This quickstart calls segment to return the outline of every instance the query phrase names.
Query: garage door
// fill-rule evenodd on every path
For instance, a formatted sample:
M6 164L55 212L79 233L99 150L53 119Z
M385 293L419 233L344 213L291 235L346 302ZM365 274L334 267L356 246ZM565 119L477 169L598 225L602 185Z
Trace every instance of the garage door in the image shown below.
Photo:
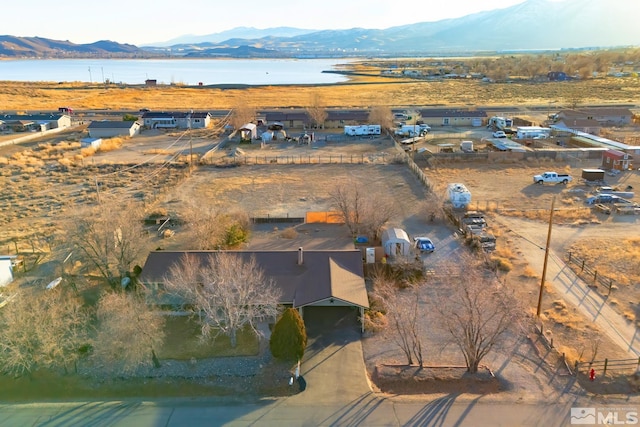
M303 311L303 316L308 335L312 335L340 329L350 329L359 330L360 325L358 321L359 309L355 307L345 306L336 307L318 306L306 306Z

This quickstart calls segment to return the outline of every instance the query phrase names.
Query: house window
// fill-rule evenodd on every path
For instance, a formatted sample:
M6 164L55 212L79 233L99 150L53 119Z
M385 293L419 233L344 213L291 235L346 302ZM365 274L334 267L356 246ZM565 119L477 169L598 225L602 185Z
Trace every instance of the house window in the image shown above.
M450 119L448 118L443 118L443 125L449 125L450 123Z

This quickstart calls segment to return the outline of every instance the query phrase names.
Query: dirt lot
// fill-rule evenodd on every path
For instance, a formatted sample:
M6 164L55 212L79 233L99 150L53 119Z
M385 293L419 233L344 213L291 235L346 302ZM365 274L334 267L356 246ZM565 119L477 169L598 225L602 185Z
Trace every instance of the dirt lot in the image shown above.
M96 203L97 193L132 196L145 202L149 209L163 209L178 216L186 204L223 209L240 206L253 216L303 216L306 211L330 209L329 192L335 184L357 182L372 193L392 199L401 213L391 222L406 229L410 235L431 233L438 249L432 256L423 256L426 266L455 255L462 245L451 226L444 222L430 223L424 211L425 189L403 164L394 162L399 152L387 139L328 142L312 147L287 144L261 149L257 146L241 146L247 156L332 157L332 164L278 164L243 165L231 168L200 166L190 176L184 163L167 163L177 153L184 153L185 143L174 144L181 136L177 134L149 134L126 143L121 149L98 154L65 166L61 159L76 158L80 148L71 145L57 149L31 144L32 153L12 149L0 152L5 160L2 169L3 186L13 190L3 194L0 204L5 230L2 247L13 253L13 239L18 239L23 250L29 247L27 235L49 235L59 230L64 214L79 204ZM553 195L558 195L557 206L570 212L580 208L587 188L577 183L566 186L534 186L530 175L547 170L569 170L578 177L582 166L543 163L538 165L526 164L450 164L424 170L439 192L450 182L464 182L471 190L477 208L490 210L490 215L525 215L514 211L547 209ZM557 375L561 367L534 335L530 341L516 328L496 353L485 362L508 381L500 387L528 396L547 396L564 388L566 381ZM636 217L605 216L572 214L565 217L570 226L557 229L556 248L561 250L586 236L617 233L624 237L636 223ZM348 236L338 239L335 230L321 227L299 226L296 239L285 239L272 226L254 231L251 247L299 247L334 248L347 246ZM518 289L524 301L533 301L538 284L537 273L528 271L527 264L510 245L510 232L502 231L496 221L492 227L500 242L495 256L507 259L512 266L506 278ZM594 331L569 308L558 316L550 331L562 345L576 354L588 352L588 343ZM371 373L380 363L398 363L400 353L385 338L373 336L365 340L365 357ZM444 346L444 337L440 335L431 340L429 358L435 363L462 363L456 349ZM636 171L611 179L611 184L620 183L640 188L640 180ZM218 141L201 134L191 141L202 154ZM599 356L619 357L619 352L604 339ZM163 243L164 247L185 248L180 231L176 228L176 237ZM215 155L226 159L235 147L229 143ZM539 370L554 379L550 385L533 374ZM532 221L530 233L538 233L543 221ZM350 163L355 154L356 162Z

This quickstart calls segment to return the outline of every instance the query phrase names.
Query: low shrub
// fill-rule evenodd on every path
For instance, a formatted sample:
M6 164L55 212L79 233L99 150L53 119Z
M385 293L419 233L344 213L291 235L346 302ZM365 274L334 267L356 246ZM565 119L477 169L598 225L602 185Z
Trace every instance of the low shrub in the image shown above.
M297 230L293 227L289 227L285 229L280 233L280 237L286 239L295 239L298 235L298 234Z

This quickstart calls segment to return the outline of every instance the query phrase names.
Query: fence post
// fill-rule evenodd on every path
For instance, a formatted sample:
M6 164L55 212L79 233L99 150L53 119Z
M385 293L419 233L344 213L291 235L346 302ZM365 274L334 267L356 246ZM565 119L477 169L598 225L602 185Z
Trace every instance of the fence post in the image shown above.
M570 250L568 253L568 261L569 263L571 262L572 254Z
M608 363L608 359L606 358L605 357L604 365L603 376L606 375L607 367Z
M585 261L583 258L581 266L581 273L584 269L585 265Z
M597 284L597 277L598 275L597 270L594 270L594 284Z
M613 284L612 281L613 283L612 279L609 279L609 284L608 289L607 296L609 296L611 292Z

